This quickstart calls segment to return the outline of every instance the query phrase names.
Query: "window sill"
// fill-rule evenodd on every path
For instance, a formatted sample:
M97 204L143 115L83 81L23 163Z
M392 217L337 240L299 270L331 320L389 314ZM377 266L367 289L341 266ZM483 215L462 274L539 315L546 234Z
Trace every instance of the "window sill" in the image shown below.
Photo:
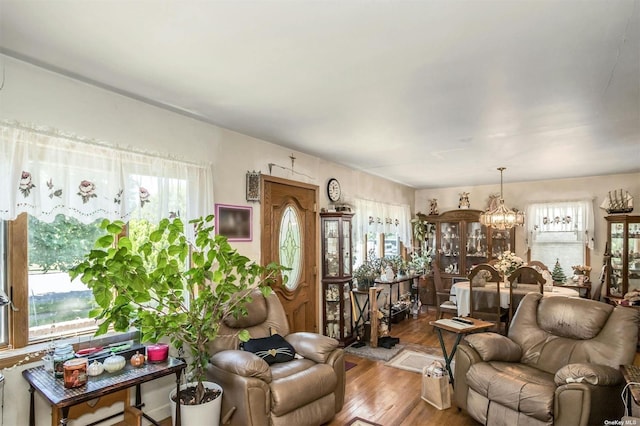
M48 341L31 344L23 348L13 349L7 349L0 352L0 369L5 369L9 370L18 367L22 365L40 361L50 348L51 342ZM124 333L112 332L96 338L92 335L70 337L57 339L52 342L57 343L68 343L73 345L74 351L86 348L98 346L105 346L114 343L130 340L139 341L139 332L134 330Z

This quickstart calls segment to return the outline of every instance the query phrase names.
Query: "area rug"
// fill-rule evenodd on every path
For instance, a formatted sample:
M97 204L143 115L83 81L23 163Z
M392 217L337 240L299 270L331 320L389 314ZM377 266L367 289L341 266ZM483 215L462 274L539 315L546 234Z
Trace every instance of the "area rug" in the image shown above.
M355 417L345 425L348 426L381 426L380 424L368 421L359 417Z
M345 372L357 366L357 364L349 361L345 361Z
M408 349L402 351L384 365L413 372L422 373L424 368L429 366L435 361L439 362L445 367L445 362L442 356ZM451 362L451 367L453 373L455 370L455 362Z
M375 360L388 361L400 352L405 346L401 344L397 344L389 349L382 347L371 348L368 344L361 347L353 347L353 345L347 347L343 350L347 353L366 358Z

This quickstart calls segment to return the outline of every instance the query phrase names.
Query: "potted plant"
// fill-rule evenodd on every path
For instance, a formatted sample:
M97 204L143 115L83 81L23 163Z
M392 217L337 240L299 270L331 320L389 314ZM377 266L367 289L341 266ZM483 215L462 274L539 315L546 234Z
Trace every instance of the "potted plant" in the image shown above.
M120 221L103 221L100 227L108 233L96 241L95 246L80 264L70 270L71 278L79 277L90 288L99 307L89 313L101 322L95 335L103 334L112 326L117 331L126 331L135 326L140 331L141 341L154 343L166 337L176 349L184 348L188 354L189 369L194 385L181 393L181 404L200 404L207 401L209 393L205 388L206 369L210 358L209 343L216 338L221 321L226 317L246 314L245 304L250 301L250 292L258 287L267 296L271 290L269 286L284 267L274 264L260 266L232 248L225 237L213 233L213 215L189 221L194 227L194 242L188 240L183 222L179 218L161 220L157 227L138 248L134 248L131 240L122 234L125 224ZM247 341L250 335L244 330L240 336L241 340ZM186 399L182 394L193 395Z
M357 280L357 288L362 291L366 290L370 287L374 285L374 281L378 274L373 268L370 262L366 261L355 269L353 273L353 277Z
M382 260L376 257L372 250L368 253L368 258L353 271L353 276L357 281L358 289L363 291L374 285L375 279L379 277L383 266Z
M409 268L419 275L423 276L429 273L431 266L431 260L432 262L431 253L431 248L427 249L423 249L419 251L413 252L411 255L411 259L409 262Z

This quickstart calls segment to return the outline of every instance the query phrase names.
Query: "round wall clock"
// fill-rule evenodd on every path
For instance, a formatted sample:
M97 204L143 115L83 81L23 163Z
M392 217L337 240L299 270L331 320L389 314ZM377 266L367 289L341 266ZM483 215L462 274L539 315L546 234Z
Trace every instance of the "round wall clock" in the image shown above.
M341 189L340 184L338 180L334 178L330 178L328 182L327 189L328 197L330 201L335 202L339 200L341 196Z

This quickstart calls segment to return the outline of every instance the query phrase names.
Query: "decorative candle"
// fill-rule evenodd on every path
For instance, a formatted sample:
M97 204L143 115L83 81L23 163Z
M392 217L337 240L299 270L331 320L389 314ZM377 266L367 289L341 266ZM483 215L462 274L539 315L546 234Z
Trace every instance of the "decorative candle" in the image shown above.
M146 350L147 352L147 362L154 363L163 362L167 360L168 356L168 352L169 346L166 344L162 344L154 344L147 346Z
M76 359L71 359L63 363L63 368L64 388L74 388L87 384L87 372L88 360L85 358L78 358Z

